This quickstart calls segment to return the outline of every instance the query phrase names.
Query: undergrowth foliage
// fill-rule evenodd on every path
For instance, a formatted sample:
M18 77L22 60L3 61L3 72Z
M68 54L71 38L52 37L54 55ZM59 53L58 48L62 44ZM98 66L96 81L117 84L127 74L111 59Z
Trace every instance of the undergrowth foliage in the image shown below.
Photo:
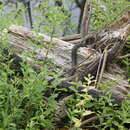
M37 129L46 128L50 129L54 128L54 124L53 124L56 119L55 115L54 114L56 106L57 108L57 103L55 99L58 95L52 91L53 94L48 97L47 100L44 97L44 93L45 93L47 89L52 88L55 90L56 84L50 86L44 78L48 76L50 73L47 68L45 70L38 74L31 68L33 67L24 63L19 63L21 64L20 68L21 67L22 74L21 76L21 72L16 74L15 70L14 70L10 68L11 62L13 62L13 59L9 60L8 56L5 57L5 55L3 56L0 52L1 61L5 61L0 63L0 92L0 128L7 129L13 129L11 130L18 129ZM51 75L55 75L52 72Z
M128 9L129 11L128 4L129 6L129 1L127 0L115 0L117 1L109 0L92 0L92 8L93 6L92 15L92 22L90 26L90 28L95 30L96 29L104 27L112 23L119 17L120 17L123 12Z
M78 130L82 129L80 128L85 121L89 120L89 118L93 117L97 117L98 119L92 122L85 125L84 128L92 130L94 129L99 130L128 130L126 129L130 128L130 101L123 101L121 105L117 104L115 104L113 98L112 100L110 92L104 93L106 95L99 98L95 99L94 99L86 93L88 88L90 89L93 87L87 84L86 89L83 94L76 93L75 97L74 98L70 98L67 103L67 114L70 120L70 127L73 129L80 129ZM86 78L88 83L93 82L91 79L92 78Z

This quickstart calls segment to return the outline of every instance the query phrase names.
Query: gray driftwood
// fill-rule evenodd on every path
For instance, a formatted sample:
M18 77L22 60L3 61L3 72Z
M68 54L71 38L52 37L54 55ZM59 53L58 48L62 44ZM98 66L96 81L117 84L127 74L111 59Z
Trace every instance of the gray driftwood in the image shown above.
M52 38L46 35L34 32L29 30L29 29L22 27L14 25L12 25L8 30L8 31L10 35L9 40L12 46L16 48L21 50L21 52L27 51L31 51L35 53L36 55L35 59L36 58L38 60L45 60L46 56L48 58L54 59L53 61L57 66L62 68L65 69L70 69L71 63L71 49L72 49L74 45L71 43L63 41L57 38ZM85 48L81 48L79 51L78 55L78 59L79 63L83 60L89 55L93 53L93 49ZM39 44L43 45L43 48L39 49L36 49L36 46ZM49 46L51 46L51 48L48 54L47 53ZM93 57L97 55L99 53L95 53L95 51L94 50L94 55ZM34 44L28 44L31 42L28 41L30 41Z

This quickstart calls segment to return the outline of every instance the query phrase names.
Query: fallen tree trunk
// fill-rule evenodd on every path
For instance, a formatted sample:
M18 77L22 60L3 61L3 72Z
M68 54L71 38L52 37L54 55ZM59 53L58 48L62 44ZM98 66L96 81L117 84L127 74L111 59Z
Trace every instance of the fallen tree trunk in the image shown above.
M36 57L35 58L39 60L43 60L47 57L48 58L52 58L56 60L52 61L58 66L64 69L68 69L71 68L71 49L72 49L74 45L71 43L65 42L56 38L51 38L45 35L41 34L37 34L26 29L21 27L16 26L12 26L9 30L10 35L11 33L10 40L11 44L25 51L29 51L27 50L33 51L36 53ZM104 32L99 32L98 37L96 32L95 35L91 34L90 35L90 36L86 38L86 41L94 38L96 34L96 40L100 39L101 43L103 38L104 41L108 41L107 40L109 41L105 43L108 44L112 42L119 42L115 44L117 45L113 45L113 48L111 48L108 57L114 56L110 60L114 58L119 52L123 47L125 43L126 42L122 42L125 41L129 33L130 24L129 24L123 28L112 32L108 35L109 31L107 32L105 36L101 36L104 35ZM95 60L100 58L100 54L96 51L92 49L88 48L81 48L78 54L78 62L80 63L88 57L91 55L91 58L87 59L87 61L91 61L89 60L95 61ZM30 40L34 43L39 44L43 44L45 47L41 49L35 49L35 44L34 44L30 46L28 43L29 39ZM46 55L48 50L49 42L53 42L54 44L54 46L48 54L49 55ZM87 67L85 66L89 64L84 65L87 62L85 62L78 67L81 68L77 70L79 74L79 70L84 70L82 69ZM36 40L40 38L39 37L43 39L44 40ZM94 68L89 66L89 68L96 69ZM102 46L100 45L101 48L104 44ZM82 68L80 67L81 65L82 67ZM117 40L119 41L116 41ZM118 48L119 47L121 48ZM86 75L87 77L87 74Z
M31 51L35 53L35 57L30 57L29 60L44 60L47 58L52 58L55 65L65 70L66 71L70 69L71 67L71 49L75 46L71 43L67 42L65 42L56 38L52 38L52 40L50 37L43 34L37 33L29 30L23 27L21 27L13 25L8 30L9 35L10 33L9 40L14 49L14 46L17 50L20 49L20 54L22 57L22 52L27 51ZM104 31L102 31L90 34L86 37L85 41L92 39L96 36L96 41L102 41L102 39L109 42L106 42L106 44L113 42L115 42L108 53L107 60L109 62L111 62L123 47L125 43L125 41L127 37L130 32L130 24L127 24L126 26L121 29L114 31L107 30L105 34ZM84 60L85 62L84 62L77 67L76 72L72 77L68 77L68 73L65 73L67 74L63 76L65 76L72 81L76 79L77 78L81 80L90 73L90 74L94 74L96 73L101 55L100 53L93 49L87 48L81 48L78 53L78 62L80 63ZM128 82L121 78L120 83L124 81L125 81L125 85L120 86L118 82L115 86L121 90L122 92L129 93L128 86ZM115 72L113 75L113 78L111 79L110 75L112 75L110 73L106 73L102 76L106 79L107 76L107 80L114 80L115 83L117 75ZM54 44L53 48L50 50L48 54L47 53L50 42ZM40 49L36 49L36 45L37 45L41 43L44 47ZM118 75L121 75L121 77L125 77L124 72L122 72ZM29 44L29 40L34 44ZM86 57L90 57L88 58L86 62ZM115 71L115 69L112 70Z
M72 49L74 45L70 43L66 42L56 38L52 38L46 35L34 32L27 29L23 27L12 25L8 30L8 31L10 35L9 40L11 44L12 46L13 44L13 48L15 47L23 51L31 51L35 53L36 55L35 59L40 60L44 60L47 58L56 59L52 61L59 67L65 69L70 69L71 63L71 49ZM91 54L92 53L91 49L87 48L83 48L79 50L78 59L79 63L87 56ZM41 49L36 49L36 46L39 44L43 45L43 48ZM48 49L50 49L49 53L47 55ZM30 41L34 44L28 44L31 42L28 41ZM48 47L51 46L51 49ZM52 45L53 43L53 47L52 49ZM96 53L95 56L97 55Z

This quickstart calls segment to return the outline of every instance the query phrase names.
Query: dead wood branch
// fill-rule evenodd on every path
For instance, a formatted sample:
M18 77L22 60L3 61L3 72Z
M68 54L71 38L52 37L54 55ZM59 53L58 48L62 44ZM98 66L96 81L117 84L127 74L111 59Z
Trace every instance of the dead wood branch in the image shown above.
M130 54L127 54L123 56L117 56L117 59L122 59L129 58L130 56Z
M91 12L91 8L89 0L86 0L84 8L83 16L81 26L81 32L82 40L88 33L88 29L90 21Z
M95 116L93 117L92 117L82 122L81 127L80 125L81 128L88 124L89 123L97 120L98 118L99 117Z
M58 38L61 40L66 41L70 41L77 40L81 38L81 35L79 34L75 34L73 35L72 35L64 37Z

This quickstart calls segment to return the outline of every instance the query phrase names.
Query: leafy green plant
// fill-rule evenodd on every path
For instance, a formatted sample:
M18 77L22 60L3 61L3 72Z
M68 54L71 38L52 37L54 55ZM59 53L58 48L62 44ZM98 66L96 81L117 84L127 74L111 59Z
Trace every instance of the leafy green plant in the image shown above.
M55 76L55 73L49 72L47 71L50 70L44 67L44 69L41 73L37 74L32 68L32 66L24 63L21 64L21 70L23 75L16 75L15 70L11 69L10 66L13 61L13 60L9 61L9 56L3 55L1 50L0 56L2 61L5 61L0 63L1 72L0 73L0 78L1 76L0 83L0 128L7 129L39 129L43 128L54 129L54 124L53 124L56 118L54 113L55 109L58 105L56 101L57 94L54 92L55 90L56 83L51 86L50 86L44 78L50 75L50 74ZM47 100L44 96L44 95L49 88L54 88L54 91L52 91L53 95L48 96Z
M105 1L97 0L92 0L93 11L92 14L92 21L91 25L90 25L93 30L94 28L94 30L105 26L110 24L118 17L122 14L122 12L128 8L129 2L126 0L115 0L117 1L109 0Z

